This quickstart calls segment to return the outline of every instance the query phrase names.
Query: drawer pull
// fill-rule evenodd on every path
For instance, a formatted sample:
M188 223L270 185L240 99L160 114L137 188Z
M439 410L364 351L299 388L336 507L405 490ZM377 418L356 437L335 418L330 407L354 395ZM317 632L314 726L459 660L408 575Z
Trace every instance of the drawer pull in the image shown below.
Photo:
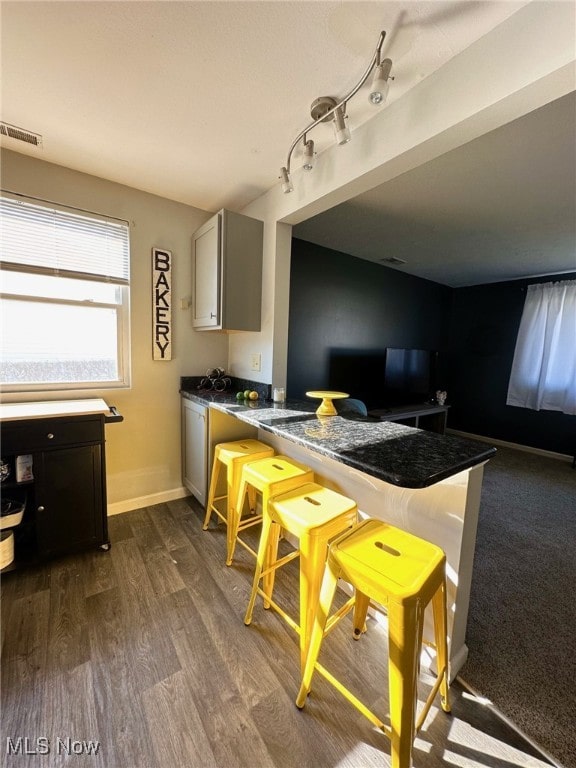
M51 440L52 439L54 438L54 434L52 433L48 433L47 436L47 438Z
M43 512L45 511L45 507L43 506L39 506L37 509L38 512Z

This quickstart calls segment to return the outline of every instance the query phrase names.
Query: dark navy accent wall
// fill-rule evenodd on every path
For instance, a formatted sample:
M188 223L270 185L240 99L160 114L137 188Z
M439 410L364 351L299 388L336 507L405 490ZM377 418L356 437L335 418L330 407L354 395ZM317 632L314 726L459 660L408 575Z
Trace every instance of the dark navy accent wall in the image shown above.
M451 428L519 444L572 455L576 452L576 417L553 411L538 411L506 405L508 385L518 330L525 300L527 284L575 279L576 273L565 275L559 275L490 284L454 290L449 375L450 384L449 399L451 405L449 424Z
M329 364L331 351L336 349L382 351L388 346L438 350L440 361L439 387L448 391L449 428L551 451L573 455L576 450L576 417L550 411L536 411L506 405L508 382L527 284L576 278L576 273L453 289L294 238L292 245L287 390L289 397L304 399L306 390L329 387ZM351 396L359 396L360 392L350 392Z
M304 399L306 390L330 387L329 375L330 355L333 350L344 349L374 352L392 347L439 350L440 364L448 346L449 317L452 291L447 287L301 240L293 239L292 244L287 390L288 396ZM349 394L361 399L362 387L359 381L358 390ZM445 383L440 372L440 386Z

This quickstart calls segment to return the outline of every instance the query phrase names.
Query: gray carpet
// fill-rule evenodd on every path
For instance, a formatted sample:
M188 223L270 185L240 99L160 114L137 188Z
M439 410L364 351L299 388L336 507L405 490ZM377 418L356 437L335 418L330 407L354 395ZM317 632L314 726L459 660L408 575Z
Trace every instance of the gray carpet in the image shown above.
M501 447L485 469L475 557L467 638L470 657L460 673L461 678L486 697L533 740L568 768L576 768L576 473L570 463Z

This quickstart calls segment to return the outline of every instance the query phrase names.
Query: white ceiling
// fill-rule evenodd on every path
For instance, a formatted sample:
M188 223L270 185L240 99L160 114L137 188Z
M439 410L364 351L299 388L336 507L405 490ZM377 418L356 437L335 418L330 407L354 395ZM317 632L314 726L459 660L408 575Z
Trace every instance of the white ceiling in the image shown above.
M293 227L293 235L326 247L389 266L385 259L394 258L407 262L394 269L454 287L576 271L576 92L566 96L355 198Z
M274 185L292 140L310 120L309 105L319 95L343 96L354 86L370 60L381 29L388 31L382 54L393 59L392 102L526 4L526 0L435 0L431 2L275 1L200 2L160 0L144 2L0 0L1 63L1 119L44 137L41 149L2 137L4 147L210 211L224 207L239 210ZM439 238L442 229L457 248L465 235L476 249L503 218L497 193L514 202L514 223L505 234L509 249L526 254L529 238L513 238L524 231L519 212L528 209L537 214L541 201L534 195L526 207L519 194L540 185L553 210L561 196L547 162L526 168L526 154L513 152L524 171L517 184L512 181L512 166L500 173L498 186L481 158L511 146L511 138L489 139L491 149L476 148L468 162L465 147L390 183L384 188L345 205L349 231L360 233L343 247L339 237L338 249L375 260L383 257L382 228L396 227L402 235L386 244L385 252L410 261L404 269L445 283L456 278L427 263L450 250ZM360 92L348 105L352 127L370 118L374 110ZM457 169L467 161L465 192ZM310 239L321 241L317 227L310 223ZM538 153L548 151L553 142L540 141ZM366 249L369 241L381 244L375 254ZM473 196L481 192L481 212ZM549 228L556 233L556 223L547 218ZM564 179L562 189L566 192L570 179ZM297 228L303 237L306 222ZM467 184L473 171L476 183ZM384 213L373 214L384 203Z

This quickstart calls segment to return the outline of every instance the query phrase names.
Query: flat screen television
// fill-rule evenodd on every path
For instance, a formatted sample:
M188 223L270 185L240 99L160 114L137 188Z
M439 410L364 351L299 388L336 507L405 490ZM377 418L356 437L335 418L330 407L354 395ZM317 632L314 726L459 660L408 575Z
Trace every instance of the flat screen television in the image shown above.
M427 402L436 390L438 353L434 351L415 349L387 348L384 381L384 395L387 405L406 405Z
M352 397L363 401L371 409L382 405L383 400L386 353L385 349L379 350L335 349L330 351L328 389L347 392Z
M412 349L388 348L379 350L335 349L330 351L328 389L348 392L351 397L363 400L369 409L374 409L423 403L432 397L437 388L437 363L438 355L436 351Z

